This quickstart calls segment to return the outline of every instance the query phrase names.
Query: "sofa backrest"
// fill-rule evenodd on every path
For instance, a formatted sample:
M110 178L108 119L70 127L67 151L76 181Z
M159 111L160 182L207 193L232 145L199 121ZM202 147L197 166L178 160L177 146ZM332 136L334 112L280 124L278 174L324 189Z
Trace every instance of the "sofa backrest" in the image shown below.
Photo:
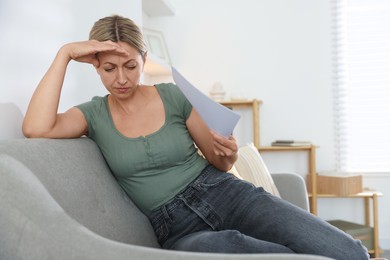
M87 138L57 140L51 139L20 139L0 141L0 154L7 154L18 160L33 172L46 188L51 195L67 213L71 217L92 231L106 238L125 243L154 247L158 247L154 233L148 220L126 195L117 183L110 171L96 144Z
M0 140L12 139L19 138L23 138L22 129L23 114L22 113L19 107L13 103L0 103Z

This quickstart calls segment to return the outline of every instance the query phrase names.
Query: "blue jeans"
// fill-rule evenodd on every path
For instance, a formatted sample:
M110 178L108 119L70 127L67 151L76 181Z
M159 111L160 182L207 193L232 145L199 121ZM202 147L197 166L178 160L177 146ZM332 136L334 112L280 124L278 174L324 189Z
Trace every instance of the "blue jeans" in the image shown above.
M350 260L369 259L367 249L357 240L310 213L266 192L263 188L259 188L230 174L221 172L212 166L208 166L203 170L202 174L170 202L151 213L149 217L160 244L163 248L177 250L202 252L239 253L295 253L321 255L337 259Z

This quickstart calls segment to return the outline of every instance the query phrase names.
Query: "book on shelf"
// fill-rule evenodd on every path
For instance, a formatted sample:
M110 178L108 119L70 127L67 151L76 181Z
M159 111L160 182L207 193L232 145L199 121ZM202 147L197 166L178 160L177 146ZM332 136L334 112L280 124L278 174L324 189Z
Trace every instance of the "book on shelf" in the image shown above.
M271 143L272 146L284 146L289 147L306 146L310 146L312 145L311 142L307 141L303 141L285 140L277 140Z

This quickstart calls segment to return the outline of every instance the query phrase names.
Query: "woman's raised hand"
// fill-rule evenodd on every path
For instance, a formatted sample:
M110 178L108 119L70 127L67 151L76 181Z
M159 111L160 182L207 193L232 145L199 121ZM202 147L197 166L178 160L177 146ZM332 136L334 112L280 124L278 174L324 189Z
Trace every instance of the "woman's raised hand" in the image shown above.
M117 43L111 41L107 41L101 42L94 40L88 40L90 41L75 42L69 43L63 46L62 50L67 52L69 58L79 62L90 63L95 67L99 67L99 61L96 55L101 52L109 52L115 54L126 56L128 55L128 52L124 49Z
M60 97L67 66L70 60L74 60L91 64L97 68L99 65L98 53L103 52L108 52L125 56L130 54L117 43L109 41L101 42L93 40L69 43L62 46L51 65L39 84L31 99L30 104L25 116L23 124L23 132L26 137L39 137L62 138L79 137L85 133L87 128L87 124L83 115L77 108L72 108L66 112L58 114L57 110L58 108Z

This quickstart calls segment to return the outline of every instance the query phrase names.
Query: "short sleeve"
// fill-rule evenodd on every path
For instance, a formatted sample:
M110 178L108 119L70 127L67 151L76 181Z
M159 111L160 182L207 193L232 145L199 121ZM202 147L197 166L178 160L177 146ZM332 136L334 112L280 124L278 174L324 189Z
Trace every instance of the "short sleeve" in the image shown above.
M103 97L99 97L95 96L97 97L93 97L91 101L86 102L76 106L76 107L82 111L87 122L88 126L88 137L92 137L94 134L96 127L96 119L102 116L102 113L105 113L106 109L105 108L104 98Z
M176 108L182 111L182 117L186 120L188 119L191 113L192 109L192 105L181 91L175 84L171 83L163 83L165 84L160 84L157 86L159 90L165 92L166 97L168 102L172 105L176 106Z

